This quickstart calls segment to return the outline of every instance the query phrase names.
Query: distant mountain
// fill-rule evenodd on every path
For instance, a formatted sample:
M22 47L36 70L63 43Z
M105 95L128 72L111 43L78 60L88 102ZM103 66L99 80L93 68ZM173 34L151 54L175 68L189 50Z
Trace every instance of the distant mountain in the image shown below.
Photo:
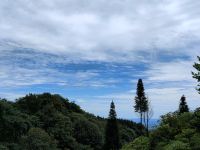
M149 124L149 128L152 129L159 125L159 119L150 119ZM130 119L134 122L139 123L140 123L140 119L139 118Z

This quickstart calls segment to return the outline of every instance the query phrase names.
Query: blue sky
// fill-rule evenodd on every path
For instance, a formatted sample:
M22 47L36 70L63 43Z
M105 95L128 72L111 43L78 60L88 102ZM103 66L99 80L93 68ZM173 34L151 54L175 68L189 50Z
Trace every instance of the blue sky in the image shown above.
M197 61L196 56L200 54L200 9L200 2L195 0L178 0L174 1L166 0L143 0L139 1L133 0L96 0L92 1L86 0L36 0L32 1L22 0L7 0L0 3L0 82L0 97L13 100L28 93L41 93L46 92L57 93L75 102L87 111L105 117L108 115L109 107L111 100L114 100L118 116L122 118L133 118L137 117L133 109L136 85L139 78L143 79L146 92L150 100L154 113L153 118L157 118L163 114L177 109L180 97L184 94L191 109L193 109L200 106L200 95L195 91L196 81L191 77L192 66L195 61Z

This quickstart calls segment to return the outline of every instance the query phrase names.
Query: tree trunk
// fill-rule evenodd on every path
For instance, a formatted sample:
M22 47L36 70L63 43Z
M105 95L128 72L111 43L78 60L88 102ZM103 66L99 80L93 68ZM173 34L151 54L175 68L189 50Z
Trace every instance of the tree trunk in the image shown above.
M146 128L146 112L144 112L143 117L143 123Z
M147 137L149 137L149 111L147 111L147 124L146 128L147 132Z
M140 123L142 124L143 123L142 119L143 117L141 116L143 116L141 111L140 113Z

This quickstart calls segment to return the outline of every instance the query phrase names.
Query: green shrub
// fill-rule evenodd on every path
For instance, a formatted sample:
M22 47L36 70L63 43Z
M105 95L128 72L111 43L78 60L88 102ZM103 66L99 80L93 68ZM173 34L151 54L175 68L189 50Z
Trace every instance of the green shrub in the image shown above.
M32 150L54 150L58 149L56 147L55 141L43 130L39 128L31 128L26 136L23 136L21 139L21 144L23 148L23 149Z
M171 142L162 149L165 150L191 150L189 144L188 143L184 143L180 141L173 141Z
M150 148L149 138L147 137L141 136L137 138L132 142L126 145L121 149L123 150L149 150Z

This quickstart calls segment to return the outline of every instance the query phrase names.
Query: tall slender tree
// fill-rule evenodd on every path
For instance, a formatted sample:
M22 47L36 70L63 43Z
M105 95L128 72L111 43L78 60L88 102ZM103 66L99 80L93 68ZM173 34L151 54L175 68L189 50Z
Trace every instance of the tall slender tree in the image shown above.
M142 79L139 79L137 85L137 89L135 98L135 102L134 109L135 107L135 112L138 112L140 115L140 122L142 125L143 121L143 118L145 118L144 115L145 117L144 113L148 110L148 101L145 95L144 88L143 84Z
M179 108L179 112L180 114L185 112L189 112L189 109L186 101L186 97L183 95L180 100Z
M200 82L200 58L199 56L197 56L199 63L196 63L192 66L197 70L196 74L195 72L192 72L193 78L197 79L197 82ZM200 83L199 83L197 87L197 89L200 95Z
M117 120L117 114L116 114L114 102L112 101L110 106L110 110L108 119L107 120L106 130L105 137L105 144L104 149L107 150L119 150L120 148L119 136L119 132Z

